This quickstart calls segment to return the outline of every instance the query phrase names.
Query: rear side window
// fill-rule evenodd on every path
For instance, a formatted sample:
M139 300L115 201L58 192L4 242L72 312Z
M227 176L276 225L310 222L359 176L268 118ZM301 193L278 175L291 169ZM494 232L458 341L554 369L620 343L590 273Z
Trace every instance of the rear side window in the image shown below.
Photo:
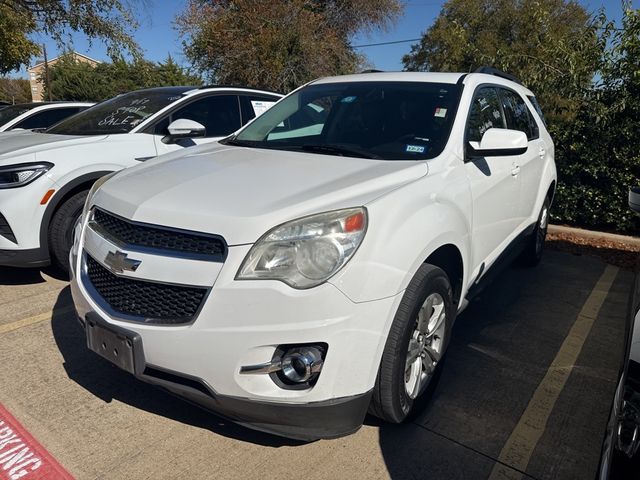
M12 127L12 129L26 129L47 128L79 112L82 109L78 107L71 107L67 108L61 108L51 109L36 113L25 119Z
M491 87L482 87L475 94L470 110L467 126L467 141L472 141L479 142L486 131L491 128L507 128L501 104L500 99L495 88Z
M516 93L510 90L500 89L500 93L502 100L508 128L524 132L527 136L528 141L539 137L539 133L537 125L523 99Z
M546 120L543 113L538 101L537 100L535 96L527 96L527 97L542 120L545 125L546 125Z

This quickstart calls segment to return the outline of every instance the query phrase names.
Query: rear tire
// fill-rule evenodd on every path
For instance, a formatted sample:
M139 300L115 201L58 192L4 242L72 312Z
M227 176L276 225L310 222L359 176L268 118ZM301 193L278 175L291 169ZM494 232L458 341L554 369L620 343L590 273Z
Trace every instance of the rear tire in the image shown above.
M69 255L73 242L73 231L77 221L81 215L88 193L88 189L75 194L63 202L56 211L53 216L49 225L48 238L50 251L53 264L66 273L69 273L70 268L69 263Z
M547 233L549 216L549 199L546 198L540 211L536 225L533 232L528 239L525 247L520 257L520 263L525 266L529 267L533 267L539 264L542 258Z
M428 397L429 389L437 380L444 354L448 345L455 315L452 289L449 279L442 269L425 263L420 268L408 286L397 311L387 339L375 385L369 412L385 421L392 423L401 423L417 411Z

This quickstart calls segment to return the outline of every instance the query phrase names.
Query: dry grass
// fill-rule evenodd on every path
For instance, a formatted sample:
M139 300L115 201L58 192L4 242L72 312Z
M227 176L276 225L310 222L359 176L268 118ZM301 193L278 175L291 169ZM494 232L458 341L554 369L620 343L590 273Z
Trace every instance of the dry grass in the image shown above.
M600 257L608 263L626 269L638 271L640 268L640 246L620 241L603 238L597 238L586 235L570 233L553 233L549 232L547 236L547 248L570 253L577 255L584 255Z

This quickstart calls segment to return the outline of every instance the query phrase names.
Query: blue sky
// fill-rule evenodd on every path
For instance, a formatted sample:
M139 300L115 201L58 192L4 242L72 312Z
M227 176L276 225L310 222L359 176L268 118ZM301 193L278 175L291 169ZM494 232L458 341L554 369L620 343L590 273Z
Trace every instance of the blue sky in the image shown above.
M139 14L140 27L136 32L136 38L145 53L146 58L156 61L162 61L170 54L180 64L189 66L182 53L180 38L173 27L173 20L184 8L186 0L148 0L142 3L147 6ZM354 38L352 44L359 45L394 41L417 38L430 26L439 13L443 1L409 0L405 2L404 16L389 30L366 35L359 35ZM359 50L367 55L372 65L378 69L390 71L402 69L401 57L410 51L411 43L396 44L363 48ZM108 60L105 47L101 42L94 42L92 46L83 35L75 34L71 36L74 50L99 60ZM622 0L580 0L582 4L591 12L604 8L609 18L619 22L622 12ZM36 40L46 44L49 58L56 56L58 48L55 43L45 37L40 37ZM640 0L632 0L633 8L639 8Z

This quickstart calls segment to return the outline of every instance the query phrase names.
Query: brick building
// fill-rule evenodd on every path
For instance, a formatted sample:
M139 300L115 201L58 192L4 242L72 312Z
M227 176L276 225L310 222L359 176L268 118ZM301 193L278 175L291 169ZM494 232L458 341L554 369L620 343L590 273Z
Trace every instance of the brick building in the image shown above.
M45 65L44 61L38 61L40 62L27 70L28 71L32 97L33 102L40 102L44 101L44 87L42 79L45 72ZM78 62L88 63L94 66L100 63L100 62L85 55L75 52L70 52L52 59L48 61L49 68L50 67L56 64L63 56L70 55Z

